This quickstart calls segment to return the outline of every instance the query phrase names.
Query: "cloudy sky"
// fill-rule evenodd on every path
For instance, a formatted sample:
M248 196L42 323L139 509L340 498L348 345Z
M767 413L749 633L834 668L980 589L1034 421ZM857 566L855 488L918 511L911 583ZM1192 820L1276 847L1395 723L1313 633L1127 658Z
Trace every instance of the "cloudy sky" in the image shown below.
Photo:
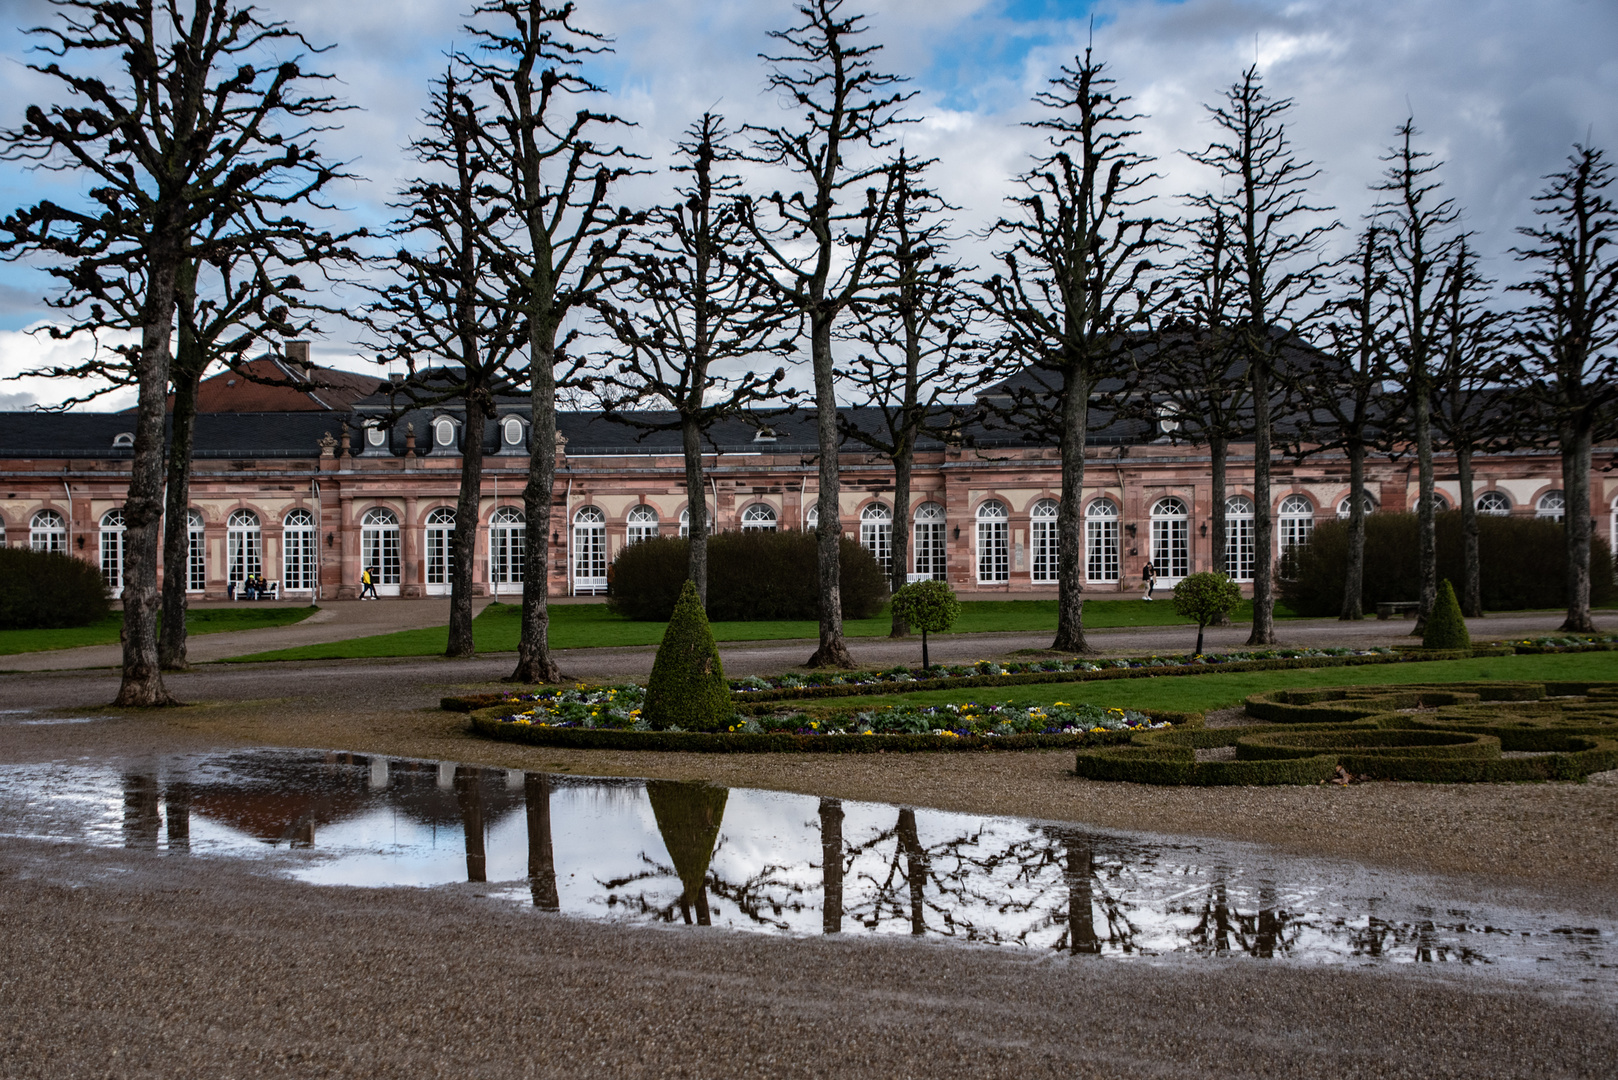
M1020 124L1035 114L1028 99L1090 40L1143 113L1141 146L1158 158L1160 214L1175 214L1178 195L1208 183L1205 171L1180 155L1212 137L1203 107L1255 60L1274 96L1295 98L1289 128L1298 150L1322 166L1317 197L1351 226L1367 212L1394 126L1413 114L1427 148L1445 162L1441 176L1498 277L1510 280L1513 228L1530 220L1530 198L1578 139L1618 152L1618 4L1603 0L1110 0L863 0L872 40L885 45L880 62L916 90L903 140L912 153L937 157L936 183L960 210L956 227L967 235L992 220L1038 138ZM780 122L781 104L765 90L767 33L794 20L793 0L579 0L579 22L616 38L616 52L592 73L611 94L610 108L636 123L628 143L661 165L680 132L706 108L726 115L732 124ZM399 151L412 135L446 51L463 45L464 0L274 0L264 8L332 49L322 58L353 110L323 145L365 178L336 193L346 216L376 226L387 220L386 201L412 167ZM40 301L51 284L36 266L0 265L0 377L84 355L86 344L54 342L30 331L52 316ZM0 126L16 126L26 103L54 101L55 87L27 70L29 39L21 30L53 17L46 0L0 0ZM77 180L0 163L0 213L40 198L76 198ZM334 322L314 347L320 362L359 370L366 364L346 327ZM64 390L42 380L0 381L0 410L62 399ZM631 203L661 199L667 175L641 178L622 194ZM967 261L986 264L992 248L969 237L959 247ZM124 407L126 397L112 394L95 407Z

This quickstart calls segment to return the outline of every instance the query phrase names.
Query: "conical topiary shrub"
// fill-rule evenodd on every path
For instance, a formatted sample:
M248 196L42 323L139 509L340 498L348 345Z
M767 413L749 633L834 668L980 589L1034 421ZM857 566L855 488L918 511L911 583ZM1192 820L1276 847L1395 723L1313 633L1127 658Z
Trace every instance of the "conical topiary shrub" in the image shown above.
M731 694L723 674L720 657L695 585L687 580L681 592L656 655L643 706L643 716L654 730L676 727L689 731L716 731L726 726L733 714Z
M1426 622L1422 646L1431 649L1470 649L1471 643L1467 626L1450 581L1444 578L1440 583L1433 609Z

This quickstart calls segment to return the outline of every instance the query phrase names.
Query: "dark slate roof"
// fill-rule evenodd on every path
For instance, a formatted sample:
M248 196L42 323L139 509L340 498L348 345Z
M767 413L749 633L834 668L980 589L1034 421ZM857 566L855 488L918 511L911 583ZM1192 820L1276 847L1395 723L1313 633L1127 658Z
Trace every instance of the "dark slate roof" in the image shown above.
M195 456L199 458L314 457L320 453L319 440L327 431L337 438L346 419L341 415L328 412L275 412L267 413L199 414L196 419ZM133 452L128 448L114 448L113 439L120 434L133 433L134 417L128 413L94 413L0 412L0 457L128 458Z

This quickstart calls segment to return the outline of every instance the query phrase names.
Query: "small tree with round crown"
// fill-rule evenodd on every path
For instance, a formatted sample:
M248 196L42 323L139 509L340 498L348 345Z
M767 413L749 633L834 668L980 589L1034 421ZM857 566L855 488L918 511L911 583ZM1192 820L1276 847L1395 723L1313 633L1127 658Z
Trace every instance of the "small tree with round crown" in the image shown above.
M912 627L922 632L923 670L930 668L927 637L928 632L945 632L960 614L960 604L954 592L946 582L930 580L907 584L894 593L892 598L893 612Z

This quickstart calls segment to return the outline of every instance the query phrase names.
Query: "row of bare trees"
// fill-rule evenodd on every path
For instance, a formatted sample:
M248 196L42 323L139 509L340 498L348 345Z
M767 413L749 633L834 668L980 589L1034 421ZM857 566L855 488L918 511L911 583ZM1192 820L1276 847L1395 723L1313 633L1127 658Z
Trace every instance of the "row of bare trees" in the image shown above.
M779 122L729 127L721 115L702 115L680 140L667 203L628 207L617 191L646 165L587 69L612 43L579 23L573 4L484 0L469 12L466 49L451 52L410 150L421 171L399 191L383 257L361 258L355 232L313 228L345 166L325 160L317 144L346 108L305 65L321 52L288 26L225 0L61 0L34 67L66 92L0 136L0 157L87 177L90 198L68 207L46 199L4 218L0 252L37 260L59 279L60 334L133 330L140 342L54 373L137 387L139 404L127 522L123 704L168 704L161 669L184 666L184 583L171 573L161 643L156 634L158 529L167 520L166 564L182 565L195 386L212 363L238 364L255 341L307 332L327 310L312 277L369 267L364 321L379 357L408 367L407 404L456 401L465 409L465 453L453 544L450 655L471 655L472 566L483 432L499 394L526 392L531 403L522 630L514 680L558 679L548 647L547 589L559 390L579 392L628 425L681 431L691 509L691 577L703 590L708 517L701 449L711 425L756 406L797 406L783 363L808 359L817 432L820 641L811 663L848 666L839 590L839 451L846 439L890 458L896 471L894 587L908 568L909 475L918 441L975 420L1054 438L1061 451L1058 648L1084 651L1081 495L1093 417L1147 416L1177 437L1208 445L1213 463L1215 551L1227 535L1223 491L1232 445L1254 445L1255 645L1273 641L1274 554L1269 471L1283 454L1343 453L1350 464L1354 560L1360 558L1367 454L1408 448L1418 459L1424 616L1434 595L1434 448L1448 444L1469 487L1471 455L1543 437L1563 452L1569 547L1568 630L1589 629L1590 447L1613 431L1618 299L1610 168L1597 149L1580 146L1538 199L1539 225L1523 229L1521 304L1505 311L1410 120L1400 126L1371 210L1347 258L1327 258L1339 221L1310 196L1318 171L1289 140L1290 100L1273 98L1251 67L1207 109L1214 139L1188 155L1207 180L1165 212L1138 141L1140 117L1090 49L1050 81L1028 126L1043 139L989 231L996 273L962 265L950 250L953 212L901 139L915 92L878 65L881 49L849 0L804 0L761 57L783 109ZM1358 618L1357 561L1352 561L1342 614ZM1015 371L986 407L960 402ZM840 395L868 406L857 424L837 409Z

